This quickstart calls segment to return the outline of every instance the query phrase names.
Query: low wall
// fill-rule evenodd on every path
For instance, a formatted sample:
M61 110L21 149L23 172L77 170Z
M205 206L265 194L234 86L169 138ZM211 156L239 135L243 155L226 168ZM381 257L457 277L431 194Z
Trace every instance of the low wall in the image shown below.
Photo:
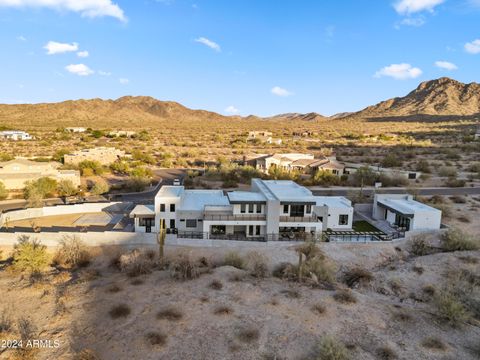
M3 213L0 216L0 228L4 225L6 220L9 222L41 217L82 213L95 213L107 210L119 210L120 205L125 204L121 202L111 202L107 203L90 203L67 205L61 205L38 208L31 208Z

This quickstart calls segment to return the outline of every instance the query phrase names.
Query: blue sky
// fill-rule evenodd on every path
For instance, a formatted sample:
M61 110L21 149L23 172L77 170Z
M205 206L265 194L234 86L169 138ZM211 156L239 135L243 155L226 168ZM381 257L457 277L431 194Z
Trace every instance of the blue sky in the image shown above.
M124 95L148 95L163 100L177 101L189 107L210 110L226 114L255 114L265 116L287 112L317 112L328 115L345 111L354 111L391 97L405 95L422 81L448 75L464 82L480 81L480 0L324 0L191 0L0 0L0 103L49 102L83 98L117 98Z

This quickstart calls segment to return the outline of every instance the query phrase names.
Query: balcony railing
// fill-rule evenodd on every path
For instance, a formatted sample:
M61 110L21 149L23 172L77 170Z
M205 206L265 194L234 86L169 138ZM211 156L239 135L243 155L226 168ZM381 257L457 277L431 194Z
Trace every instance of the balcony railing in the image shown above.
M239 215L223 215L205 214L204 216L204 220L207 221L265 221L267 216L263 215L252 215L248 214L244 215L245 214Z
M301 223L314 222L318 222L318 220L316 216L280 216L280 222L294 222Z

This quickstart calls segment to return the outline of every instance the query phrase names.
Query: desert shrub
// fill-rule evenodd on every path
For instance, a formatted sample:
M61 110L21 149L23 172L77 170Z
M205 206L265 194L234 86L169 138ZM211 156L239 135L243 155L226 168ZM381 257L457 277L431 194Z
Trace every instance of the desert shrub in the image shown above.
M427 174L431 173L430 164L429 166L429 162L423 159L419 161L416 166L416 170L421 172L423 173L427 173Z
M249 326L244 326L239 329L237 333L237 338L241 341L245 343L251 343L259 339L260 335L260 333L258 329L253 325L247 325Z
M77 194L78 190L71 180L65 179L58 182L57 189L58 195L66 197L71 196Z
M427 255L431 252L431 248L427 241L425 236L423 235L415 235L417 236L412 236L412 237L409 241L409 247L410 253L411 253L416 256L422 256Z
M131 310L129 306L125 304L121 304L114 306L109 312L110 318L115 319L123 317L127 317L131 312Z
M73 236L66 236L62 238L59 242L60 246L54 258L54 262L61 265L66 265L72 267L80 267L85 266L89 264L91 260L91 255L88 250L86 245L75 235Z
M457 176L457 171L455 167L443 166L441 166L438 170L438 174L443 177L453 177L453 178Z
M135 249L127 253L120 255L118 259L118 266L121 271L126 273L128 276L133 277L150 273L155 265L155 261L149 256L147 252Z
M167 336L165 333L161 332L156 332L152 331L147 333L145 337L146 337L147 343L153 346L161 346L165 345L167 340Z
M446 233L442 234L442 247L444 251L459 251L474 250L479 249L479 239L472 236L457 228L450 228Z
M382 346L376 349L375 353L376 353L378 359L385 360L390 360L395 359L398 357L397 356L393 349L385 345L386 346Z
M100 360L100 359L94 351L90 349L83 349L83 350L74 355L73 360Z
M31 274L40 273L49 264L50 258L46 250L46 246L42 245L38 240L25 236L20 236L17 243L14 245L13 258L13 264L14 268L20 271L26 271Z
M431 297L435 296L436 290L435 286L431 284L427 284L422 287L422 292L427 295Z
M95 195L99 195L107 193L110 189L109 185L108 184L105 180L101 179L97 179L99 180L96 180L90 190L91 193Z
M437 313L440 319L441 319L452 326L458 326L469 318L469 315L463 304L448 290L442 291L437 293L434 298L434 304L436 305Z
M0 200L5 200L8 196L8 191L5 186L3 182L0 181Z
M319 282L331 284L335 282L335 267L333 263L324 258L316 257L305 261L304 267L304 274L309 274L314 282L315 283Z
M82 176L91 176L95 174L96 175L102 175L104 171L104 170L100 162L96 161L88 160L84 160L78 164L78 169L79 167Z
M373 280L373 276L371 272L363 268L357 267L347 270L343 276L343 282L348 286L351 288L355 287L358 284L363 283L367 283Z
M315 257L324 258L324 255L320 248L318 248L316 244L312 241L308 241L296 246L295 249L297 253L301 253L305 256L307 261L314 258Z
M340 289L334 292L333 298L340 303L347 304L356 303L357 301L356 297L350 289Z
M465 197L464 196L456 195L454 196L450 196L450 200L455 203L458 204L465 204L467 201Z
M347 349L343 343L330 336L325 336L320 342L315 349L312 359L319 360L346 360L351 359Z
M214 280L209 284L209 288L216 290L221 290L223 287L223 283L218 280Z
M24 195L26 199L30 199L38 196L42 199L49 197L54 195L57 188L57 180L47 177L42 177L36 180L27 182L24 191Z
M156 316L158 320L178 321L183 318L183 314L179 308L172 306L167 306L159 311Z
M450 187L465 187L466 183L466 180L461 179L449 178L444 182L445 186Z
M117 293L121 291L122 289L121 287L115 284L111 285L107 290L108 292L113 293Z
M181 280L187 280L197 278L200 274L198 264L186 253L178 253L175 257L171 259L169 266L170 273L171 277Z
M278 278L291 280L296 278L298 275L298 270L295 265L292 264L287 262L283 262L276 265L273 270L272 273L273 276Z
M403 322L408 323L406 322L411 322L413 318L411 314L405 310L403 309L401 309L392 313L392 319L397 322Z
M323 304L317 303L316 303L311 306L311 311L315 313L316 314L320 315L325 313L326 312L326 308Z
M281 291L281 293L285 295L285 296L289 298L296 299L301 298L301 294L298 290L294 289L286 289Z
M227 265L232 266L239 269L244 269L245 267L245 262L243 258L238 252L234 251L230 251L225 255L224 260L224 264Z
M25 342L34 338L37 332L36 326L35 325L32 321L32 320L26 317L20 317L17 322L17 326L20 337L21 340L25 341Z
M1 313L0 316L0 335L3 333L9 333L13 328L13 321L10 316L9 312L6 312L8 311L4 309Z
M268 273L268 269L267 260L265 256L257 252L253 251L248 254L247 259L247 263L249 271L251 275L258 278L262 278L266 277Z
M448 289L454 297L464 305L464 306L475 318L480 319L480 276L468 269L451 270L447 274L447 285Z
M224 305L220 305L215 308L213 312L216 315L229 315L233 313L233 309L231 307Z
M423 340L421 344L424 347L429 349L442 351L446 350L446 346L441 339L434 337L428 337L424 339Z

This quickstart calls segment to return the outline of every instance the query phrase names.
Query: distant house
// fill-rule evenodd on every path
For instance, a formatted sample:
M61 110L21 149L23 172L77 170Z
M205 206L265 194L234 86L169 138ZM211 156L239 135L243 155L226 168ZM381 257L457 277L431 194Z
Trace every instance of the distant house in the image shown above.
M6 162L0 163L0 180L8 190L20 190L24 188L27 181L37 180L42 177L49 177L58 181L65 180L70 180L76 186L80 186L80 175L79 171L73 170L57 170L62 164L55 162L37 162L24 159L16 159Z
M73 133L83 133L87 131L87 129L83 127L67 127L65 130L65 131Z
M6 131L1 131L0 134L0 138L3 139L8 140L19 141L32 140L33 138L29 133L22 131L13 130L10 130Z
M109 165L119 159L125 156L125 152L112 147L96 147L98 148L86 149L82 150L73 152L69 154L64 154L64 163L70 165L76 165L83 161L89 160L90 161L97 161L103 165Z
M280 145L283 141L280 139L273 138L273 134L272 132L264 131L250 131L247 136L247 141L256 141L254 140L261 142L261 143L274 144Z
M276 167L286 171L296 170L307 173L312 173L321 170L325 170L330 171L334 174L339 176L343 175L344 166L335 160L335 158L327 158L315 159L313 154L291 153L287 153L283 154L279 153L278 154L266 155L261 155L246 161L246 163L264 172L268 172L269 168Z
M479 126L476 131L475 135L474 136L475 140L480 140L480 126Z
M134 131L118 130L114 130L116 131L110 131L108 134L109 137L132 137L136 135L136 132Z
M384 220L394 226L405 229L406 231L417 230L435 230L440 229L442 212L435 208L414 200L412 195L400 194L376 194L374 198L373 213L373 218L377 220Z
M366 167L378 174L383 174L392 177L398 177L412 180L419 179L422 173L418 171L401 170L389 168L384 168L377 166L355 163L351 163L343 162L344 168L344 174L352 174L362 167Z

